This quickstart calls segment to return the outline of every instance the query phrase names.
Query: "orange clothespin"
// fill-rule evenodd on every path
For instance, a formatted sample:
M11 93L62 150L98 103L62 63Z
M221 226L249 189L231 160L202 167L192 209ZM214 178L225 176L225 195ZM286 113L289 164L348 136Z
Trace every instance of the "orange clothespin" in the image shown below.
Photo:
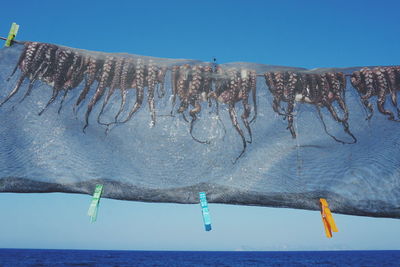
M330 210L329 207L329 205L326 199L322 198L320 198L321 212L322 219L326 235L328 238L332 238L332 231L334 232L338 232L338 230Z

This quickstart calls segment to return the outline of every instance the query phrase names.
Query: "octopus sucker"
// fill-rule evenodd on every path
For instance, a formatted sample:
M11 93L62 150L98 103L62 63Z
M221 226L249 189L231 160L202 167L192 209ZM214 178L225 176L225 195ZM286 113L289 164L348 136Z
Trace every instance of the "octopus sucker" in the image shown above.
M85 129L88 127L89 123L89 117L91 112L93 108L103 95L106 88L109 84L110 76L112 76L112 70L114 65L113 60L114 62L114 57L110 56L107 56L103 65L98 85L94 94L88 105L87 110L85 116L85 124L83 128L83 132L85 132Z
M115 67L115 69L113 73L114 74L112 78L111 84L109 88L108 94L106 96L104 100L100 111L97 118L97 122L102 125L106 125L107 126L111 124L113 122L107 123L101 122L101 115L102 115L107 104L117 88L120 88L120 84L121 80L122 70L124 63L124 58L121 57L116 60Z

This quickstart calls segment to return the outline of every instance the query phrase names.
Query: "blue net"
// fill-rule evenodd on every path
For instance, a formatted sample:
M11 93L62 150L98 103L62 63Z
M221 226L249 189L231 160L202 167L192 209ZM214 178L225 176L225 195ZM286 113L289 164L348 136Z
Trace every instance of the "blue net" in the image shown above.
M92 194L96 184L104 184L103 197L128 200L156 202L199 203L198 192L206 192L208 202L319 210L319 198L327 198L333 212L347 214L380 217L400 218L400 128L397 98L400 87L400 68L396 66L317 69L309 70L297 68L246 63L216 64L191 60L175 60L134 55L101 53L36 42L25 42L0 51L0 191L21 193L38 192L58 192Z

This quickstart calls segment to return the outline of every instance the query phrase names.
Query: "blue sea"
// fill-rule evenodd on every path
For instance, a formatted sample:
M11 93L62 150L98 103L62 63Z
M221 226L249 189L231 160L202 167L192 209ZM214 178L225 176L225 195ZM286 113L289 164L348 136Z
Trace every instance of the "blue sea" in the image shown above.
M59 250L25 249L0 249L0 266L111 266L209 266L233 266L237 267L242 266L334 266L342 267L349 266L361 266L365 267L370 266L388 266L392 267L396 266L400 266L400 251L322 251L284 252L228 252L174 251L121 251L99 250Z

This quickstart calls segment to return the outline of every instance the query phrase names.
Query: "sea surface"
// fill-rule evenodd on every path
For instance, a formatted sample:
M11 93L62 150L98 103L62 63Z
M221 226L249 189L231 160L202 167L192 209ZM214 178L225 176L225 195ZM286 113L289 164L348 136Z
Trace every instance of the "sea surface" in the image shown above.
M121 251L99 250L59 250L25 249L0 249L0 266L111 266L209 266L290 266L336 266L340 267L345 266L375 266L379 267L384 266L400 266L400 251L311 251L289 252L217 252L185 251Z

